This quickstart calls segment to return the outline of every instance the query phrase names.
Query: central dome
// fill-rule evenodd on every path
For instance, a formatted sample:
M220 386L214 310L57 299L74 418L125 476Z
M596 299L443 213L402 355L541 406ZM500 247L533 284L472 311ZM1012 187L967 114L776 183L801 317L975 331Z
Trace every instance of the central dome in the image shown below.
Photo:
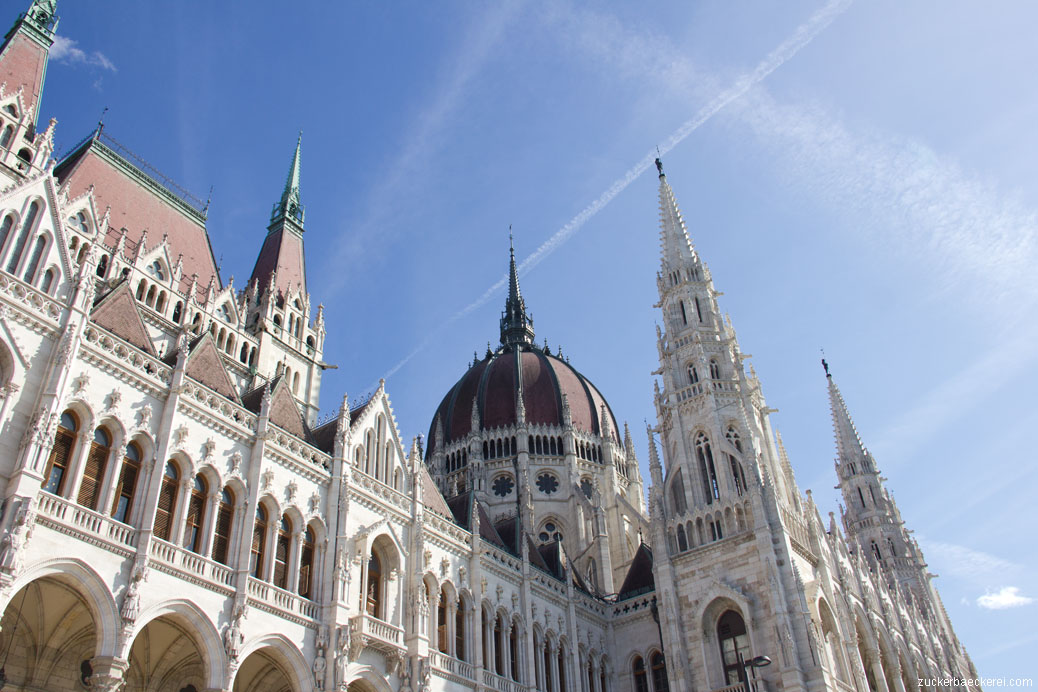
M524 344L504 347L475 363L450 390L439 405L430 430L428 454L468 436L475 422L479 430L489 430L516 425L518 420L517 411L520 387L526 423L532 425L564 426L564 399L570 410L571 425L574 430L602 436L602 416L605 411L609 438L619 443L616 421L606 402L595 386L565 361L531 345ZM473 404L477 413L473 417Z

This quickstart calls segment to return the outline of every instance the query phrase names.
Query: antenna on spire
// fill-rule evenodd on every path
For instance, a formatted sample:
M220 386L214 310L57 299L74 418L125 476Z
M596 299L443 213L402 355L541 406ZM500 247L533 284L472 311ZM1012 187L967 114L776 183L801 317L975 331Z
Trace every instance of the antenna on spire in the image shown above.
M96 135L100 135L103 129L104 125L103 120L105 115L109 109L109 107L105 106L99 118L96 131Z
M510 248L510 252L514 253L513 234L512 228L512 224L509 224L509 234Z
M657 157L655 160L655 164L657 168L660 179L664 177L663 165L662 164L660 151L658 145L656 148L657 153Z
M821 348L820 350L822 357L821 361L827 378L831 376L829 368L829 365L825 359L824 348Z
M203 215L206 216L212 199L214 188L213 184L211 185L208 197L206 201L205 205L203 209Z

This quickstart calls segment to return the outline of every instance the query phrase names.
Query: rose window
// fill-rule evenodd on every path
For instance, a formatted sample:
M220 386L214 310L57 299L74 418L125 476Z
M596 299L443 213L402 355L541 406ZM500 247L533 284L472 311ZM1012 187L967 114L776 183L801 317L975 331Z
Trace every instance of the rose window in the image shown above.
M559 481L552 473L543 473L537 477L536 484L539 490L546 495L550 495L556 492L559 486Z
M503 475L497 477L493 482L492 487L494 494L500 497L506 497L512 493L514 486L514 481L510 475Z
M543 527L538 535L538 539L543 543L547 543L555 541L562 541L563 536L554 523L549 521Z

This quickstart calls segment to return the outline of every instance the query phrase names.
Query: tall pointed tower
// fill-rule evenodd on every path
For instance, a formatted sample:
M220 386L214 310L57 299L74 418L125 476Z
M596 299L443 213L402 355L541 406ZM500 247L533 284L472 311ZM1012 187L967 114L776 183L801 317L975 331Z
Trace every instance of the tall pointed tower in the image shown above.
M812 572L807 526L788 464L782 463L769 422L769 410L755 374L746 372L734 328L720 311L711 274L694 248L662 164L658 159L661 262L657 282L664 329L657 328L661 386L656 382L657 429L649 434L654 488L650 494L654 570L663 643L673 688L710 690L742 682L740 661L766 654L778 665L768 671L769 688L803 689L823 682L800 575ZM653 432L658 433L663 455L662 469L654 458ZM692 613L686 604L696 602Z
M321 361L325 331L322 305L313 315L307 285L303 239L305 214L301 199L301 132L292 157L282 196L273 206L268 230L243 296L244 311L247 316L247 328L259 336L261 344L253 373L261 381L284 376L310 424L316 420L321 376L324 365Z
M5 92L9 94L21 91L21 103L25 110L32 113L32 126L36 126L48 60L49 50L53 43L58 20L56 13L56 0L34 0L27 11L21 15L5 37L5 41L0 51L0 82L6 83Z

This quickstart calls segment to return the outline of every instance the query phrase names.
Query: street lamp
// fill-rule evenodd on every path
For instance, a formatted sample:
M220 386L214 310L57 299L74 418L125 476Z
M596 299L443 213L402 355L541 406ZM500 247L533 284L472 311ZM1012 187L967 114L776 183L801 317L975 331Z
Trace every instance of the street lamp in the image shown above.
M745 661L740 651L738 656L740 676L743 683L745 692L755 692L750 688L749 679L745 672L747 668L753 669L753 678L755 684L756 678L755 669L765 667L773 663L769 657L761 655Z

